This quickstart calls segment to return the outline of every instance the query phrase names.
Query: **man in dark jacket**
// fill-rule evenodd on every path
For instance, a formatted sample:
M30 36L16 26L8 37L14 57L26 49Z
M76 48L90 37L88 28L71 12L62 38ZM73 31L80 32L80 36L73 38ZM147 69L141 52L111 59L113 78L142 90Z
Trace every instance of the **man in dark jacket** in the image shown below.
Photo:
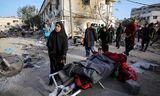
M111 25L109 29L108 28L109 34L109 43L112 44L114 37L114 29L112 25Z
M157 42L160 38L160 25L159 23L159 27L157 31L158 32L155 32L153 36L153 40L151 44L150 45L151 47L153 43Z
M120 22L118 29L117 27L116 36L116 47L119 48L120 48L120 44L119 44L121 40L121 34L123 33L123 29L121 24Z
M101 29L99 33L101 34L97 37L101 39L102 44L102 48L103 52L110 50L109 49L109 44L108 46L109 40L109 33L107 27L103 27L102 30Z
M90 53L91 50L92 52L93 54L95 52L94 47L94 41L98 40L97 39L97 35L94 28L91 27L91 23L89 21L87 24L87 29L85 30L84 43L85 48L86 52L86 57L89 57Z
M150 41L153 37L153 33L154 34L156 30L154 28L154 24L152 23L150 23L147 28L144 28L142 34L143 34L142 37L142 45L141 43L142 46L141 51L144 51L144 53L147 49ZM144 44L146 44L145 48L144 49Z

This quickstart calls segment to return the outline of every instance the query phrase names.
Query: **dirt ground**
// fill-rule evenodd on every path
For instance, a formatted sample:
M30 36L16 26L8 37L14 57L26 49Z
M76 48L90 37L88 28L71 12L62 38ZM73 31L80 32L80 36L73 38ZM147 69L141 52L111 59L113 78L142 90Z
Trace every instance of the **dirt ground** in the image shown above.
M55 87L53 86L48 86L49 76L49 60L47 52L47 49L45 45L45 42L37 40L37 39L24 38L18 37L20 38L6 38L0 39L0 55L4 54L17 55L23 59L23 58L22 54L27 53L28 55L29 53L32 58L32 62L31 62L33 66L29 66L25 68L23 68L21 72L18 74L11 77L1 77L0 80L0 96L48 96L49 93L52 92ZM117 80L115 80L111 77L107 78L103 78L102 82L106 89L102 89L98 84L96 84L91 88L87 90L81 92L80 96L133 96L126 92L126 90L123 86L123 83L122 83ZM141 88L140 92L138 96L159 96L160 92L160 72L156 70L142 70L141 72L137 71L138 77L138 83L140 84ZM139 62L146 64L155 64L160 65L160 49L159 45L156 44L154 45L147 50L149 51L143 52L139 51L138 47L133 50L128 58L128 63L131 65L135 64ZM69 48L67 56L67 63L68 63L79 60L85 59L85 52L83 47L81 46L69 46ZM119 48L121 49L116 49L114 44L110 45L110 52L116 52L121 53L124 51L124 47ZM10 50L5 50L6 48L10 48Z

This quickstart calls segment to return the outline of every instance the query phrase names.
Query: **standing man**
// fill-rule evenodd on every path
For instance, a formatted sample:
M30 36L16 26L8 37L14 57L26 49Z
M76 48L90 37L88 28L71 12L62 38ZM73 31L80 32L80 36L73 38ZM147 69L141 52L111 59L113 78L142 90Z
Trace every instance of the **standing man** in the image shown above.
M120 44L119 44L121 40L121 34L123 33L123 29L121 24L120 22L118 29L117 27L116 36L116 46L119 50L120 46Z
M128 57L129 55L129 53L134 47L135 36L138 28L137 27L137 23L136 19L133 19L129 25L128 24L125 30L126 37L125 40L125 53Z
M160 38L160 24L158 25L159 27L157 31L157 33L156 31L154 35L153 36L153 40L151 44L150 45L151 47L153 43L157 42Z
M89 21L87 24L87 29L85 31L84 42L83 46L84 44L86 52L86 57L89 57L90 53L91 50L93 54L95 52L94 47L94 41L97 41L97 35L94 28L91 27L91 23Z
M142 39L142 46L141 51L144 51L144 53L147 49L151 39L153 38L153 34L157 31L154 29L154 23L150 23L147 28L144 29ZM144 49L144 44L146 44L145 48Z
M112 44L114 36L114 29L112 25L111 25L109 29L109 43Z

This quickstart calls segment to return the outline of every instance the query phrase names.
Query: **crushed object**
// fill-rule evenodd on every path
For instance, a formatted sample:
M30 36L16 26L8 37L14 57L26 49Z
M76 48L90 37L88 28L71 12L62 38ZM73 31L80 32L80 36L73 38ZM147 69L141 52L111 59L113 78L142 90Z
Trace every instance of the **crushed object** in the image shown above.
M23 68L33 68L35 66L33 64L29 63L25 64L24 64Z
M140 86L137 81L135 81L131 79L127 80L125 82L125 87L128 91L130 94L134 95L138 95L140 90Z
M6 59L1 56L0 57L0 69L5 70L5 71L9 70L10 66L10 65Z
M144 70L157 71L158 71L158 69L160 66L151 64L152 65L146 66L141 65L140 68L144 69Z
M156 64L152 63L142 60L138 61L130 66L132 66L133 69L134 67L134 70L138 73L142 73L146 70L154 71L158 71L159 70L160 72L160 66Z

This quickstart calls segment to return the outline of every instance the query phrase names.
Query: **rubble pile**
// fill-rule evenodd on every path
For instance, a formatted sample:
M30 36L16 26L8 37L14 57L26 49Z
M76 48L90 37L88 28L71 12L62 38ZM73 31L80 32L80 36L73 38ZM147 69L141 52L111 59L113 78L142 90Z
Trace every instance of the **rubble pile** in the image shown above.
M42 32L40 31L29 31L21 30L17 30L13 29L15 30L1 31L0 34L0 38L14 37L32 37L39 38L43 36Z
M3 76L8 77L18 74L22 69L23 63L20 58L16 55L11 55L3 54L3 58L1 55L0 58L0 77Z
M27 45L22 48L24 51L24 53L22 55L22 59L24 64L23 68L40 68L40 64L46 63L44 62L46 61L45 56L46 58L48 53L47 52L47 48L45 46L44 42L40 41L37 41L35 44L35 45L30 44L30 45L27 46Z

